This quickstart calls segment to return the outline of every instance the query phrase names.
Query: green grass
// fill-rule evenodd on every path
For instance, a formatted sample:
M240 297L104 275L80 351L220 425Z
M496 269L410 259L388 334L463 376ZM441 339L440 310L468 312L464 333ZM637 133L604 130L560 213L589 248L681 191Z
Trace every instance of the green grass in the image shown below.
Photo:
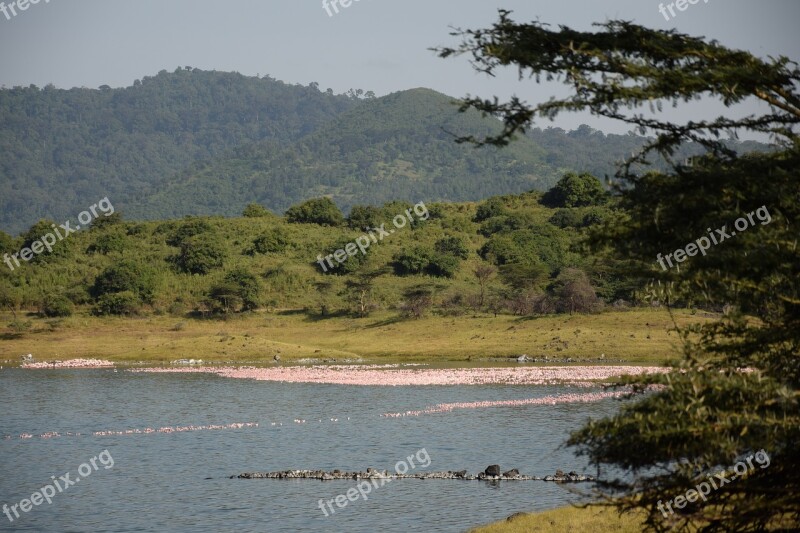
M552 315L536 318L523 318L507 315L470 315L458 317L431 316L418 320L399 320L396 312L382 312L363 319L340 317L318 319L296 311L249 313L226 320L187 319L166 315L137 318L99 318L83 313L59 321L26 316L33 326L26 332L17 336L9 329L1 330L0 361L16 362L22 354L32 353L39 360L97 357L119 362L164 362L182 358L199 358L206 361L269 362L277 352L286 363L304 358L350 360L369 362L462 362L489 359L504 359L522 354L559 360L571 358L576 362L588 360L594 362L604 354L604 361L615 362L620 359L633 363L660 364L678 357L678 338L668 312L656 309L639 309L587 315ZM682 325L709 319L678 310L674 318ZM10 313L0 314L0 324L11 323Z

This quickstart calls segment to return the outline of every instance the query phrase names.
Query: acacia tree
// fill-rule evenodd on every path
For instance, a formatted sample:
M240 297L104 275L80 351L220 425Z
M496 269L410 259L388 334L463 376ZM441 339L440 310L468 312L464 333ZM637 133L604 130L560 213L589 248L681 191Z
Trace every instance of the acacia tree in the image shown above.
M728 304L734 311L713 322L679 331L684 344L680 372L631 380L639 393L652 383L664 387L624 406L616 416L592 422L573 434L568 442L599 467L612 466L622 474L602 476L596 488L606 502L623 510L646 508L648 527L657 530L688 530L695 525L705 531L796 530L800 516L797 443L800 434L800 254L797 244L800 190L800 141L796 132L800 118L800 69L786 57L765 59L673 31L655 31L622 20L598 24L599 31L580 32L561 25L556 31L542 23L514 23L508 11L500 11L499 21L490 28L454 32L463 41L456 47L436 50L441 57L469 54L476 69L490 74L507 65L517 68L521 78L561 80L571 89L570 96L530 106L516 96L507 101L469 97L462 102L462 111L473 108L503 119L504 129L493 137L458 139L479 144L505 145L541 118L551 119L563 111L584 111L625 122L654 138L620 167L617 193L623 214L594 236L593 245L620 258L652 289L653 296L665 302L688 295L716 306ZM677 105L699 98L718 101L728 107L748 101L767 103L768 111L738 118L727 116L676 123L660 114L664 105ZM769 469L758 468L666 514L663 506L721 470L762 449L771 457ZM737 154L735 143L720 141L721 134L736 135L744 130L769 135L774 145L770 152ZM670 268L660 268L655 258L696 242L695 255ZM689 141L703 146L706 152L689 166L672 160L677 148ZM641 168L657 156L667 160L670 171L644 172ZM733 225L748 216L755 220L733 237ZM713 236L715 245L699 255L697 247Z

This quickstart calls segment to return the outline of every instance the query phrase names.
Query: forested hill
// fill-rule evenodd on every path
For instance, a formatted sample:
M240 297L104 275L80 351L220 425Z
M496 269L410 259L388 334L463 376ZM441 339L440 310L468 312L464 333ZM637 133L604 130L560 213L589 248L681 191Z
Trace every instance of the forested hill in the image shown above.
M301 138L357 104L358 98L320 91L316 86L288 85L270 78L247 77L239 74L186 68L136 80L131 87L115 89L104 86L98 89L76 88L64 90L50 86L40 89L35 86L0 89L0 228L17 233L44 217L63 221L106 195L132 213L142 200L161 188L181 170L199 161L213 159L236 147L268 138L284 145Z
M544 162L546 152L529 139L523 139L505 149L488 148L478 149L470 145L455 143L455 136L469 134L482 136L499 130L499 124L476 113L459 113L451 98L428 89L412 89L365 101L314 133L284 149L271 142L248 147L227 158L221 158L176 180L172 187L159 193L145 214L153 217L164 212L173 217L192 210L201 214L219 213L224 204L230 208L223 214L236 215L249 201L256 201L280 212L298 201L313 196L331 195L340 207L347 209L354 204L380 204L392 200L421 201L454 201L477 200L502 192L517 193L534 189L546 190L558 179L555 169Z
M130 88L69 89L21 87L0 90L0 229L19 234L41 218L64 221L107 195L127 219L157 219L196 214L237 215L247 203L257 201L278 212L304 199L330 194L343 209L355 204L381 204L389 200L468 201L534 189L547 190L566 170L589 171L599 176L613 173L615 162L640 146L644 138L630 135L606 135L584 126L571 133L557 128L535 130L503 150L455 144L454 135L481 135L497 129L497 122L474 113L459 114L453 98L427 89L412 89L377 98L356 90L342 96L311 86L290 85L273 79L186 68L138 80Z

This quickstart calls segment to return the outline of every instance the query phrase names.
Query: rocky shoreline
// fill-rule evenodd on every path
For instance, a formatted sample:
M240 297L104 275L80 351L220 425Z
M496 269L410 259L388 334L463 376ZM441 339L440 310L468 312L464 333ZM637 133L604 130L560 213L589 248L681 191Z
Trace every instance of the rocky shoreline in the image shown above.
M581 475L573 471L566 473L558 469L554 475L548 475L543 477L523 475L515 468L501 473L500 465L491 465L483 472L476 474L469 474L467 470L400 474L396 473L390 473L386 470L382 471L370 468L362 472L350 472L338 470L329 471L317 470L290 470L270 472L248 472L233 476L229 478L248 479L305 479L327 481L331 480L388 479L417 479L421 480L436 479L474 481L545 481L565 483L591 482L595 481L595 476Z

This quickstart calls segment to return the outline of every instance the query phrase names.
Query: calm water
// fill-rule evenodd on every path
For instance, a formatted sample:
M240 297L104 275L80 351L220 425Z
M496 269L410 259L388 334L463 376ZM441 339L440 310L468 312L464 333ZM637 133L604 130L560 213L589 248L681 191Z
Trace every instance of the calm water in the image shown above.
M591 418L613 413L620 404L612 400L591 404L473 409L411 418L381 418L379 414L423 408L437 403L531 398L568 391L559 387L458 386L454 387L359 387L289 384L224 379L209 375L136 374L109 370L57 370L35 371L0 369L0 435L82 432L152 427L259 422L259 428L124 436L89 436L0 440L0 504L14 504L68 471L75 477L78 466L108 448L115 465L110 469L100 468L85 479L11 523L0 513L0 531L265 531L270 532L325 531L337 532L410 531L457 532L519 512L554 508L577 498L564 487L540 481L492 484L482 482L397 480L373 490L367 501L360 499L326 518L318 507L318 499L332 499L355 485L356 481L252 480L228 479L239 472L297 468L363 470L369 467L392 470L395 463L425 447L432 461L427 470L480 470L496 462L504 469L517 468L524 474L547 475L559 469L586 472L586 463L561 446L570 430ZM305 426L293 423L293 419L307 419Z

